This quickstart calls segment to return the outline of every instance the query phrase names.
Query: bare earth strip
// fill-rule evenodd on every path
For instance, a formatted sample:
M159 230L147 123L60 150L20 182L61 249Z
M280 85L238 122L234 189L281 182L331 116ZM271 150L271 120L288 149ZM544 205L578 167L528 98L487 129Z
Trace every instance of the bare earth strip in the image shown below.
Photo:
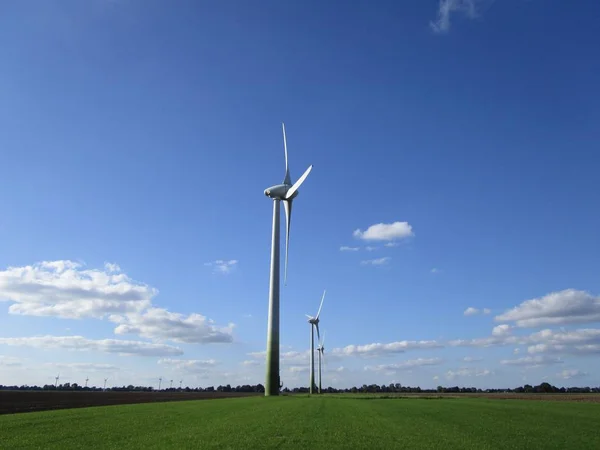
M130 392L108 391L104 392L58 391L0 391L0 414L73 408L125 404L190 400L203 400L223 398L240 397L262 395L255 393L241 393L235 392L229 393L219 392Z

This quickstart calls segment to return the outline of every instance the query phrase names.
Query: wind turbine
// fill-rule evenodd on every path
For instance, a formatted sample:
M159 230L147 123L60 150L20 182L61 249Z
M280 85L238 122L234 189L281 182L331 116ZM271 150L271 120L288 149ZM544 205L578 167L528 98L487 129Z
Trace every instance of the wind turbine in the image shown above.
M324 338L325 332L319 342L319 347L318 345L317 350L319 355L318 362L318 390L319 394L321 394L322 386L321 382L322 378L322 361L324 366Z
M162 380L162 377L161 378L160 376L159 381L158 389L160 392Z
M291 223L292 205L294 198L299 194L298 190L311 171L313 166L309 166L302 176L292 185L288 163L287 143L284 124L282 123L286 171L283 183L265 189L264 194L273 199L272 245L271 251L268 324L266 368L265 396L279 395L280 384L279 371L279 333L280 275L280 202L283 200L286 217L286 246L284 282L287 283L287 270L290 228Z
M89 377L86 377L85 383L85 387L87 388L88 380L89 382Z
M318 338L320 341L319 324L319 318L326 292L324 291L320 305L316 316L314 317L307 314L308 321L311 325L310 351L310 386L309 390L310 394L313 394L314 386L315 386L314 379L314 329L316 328Z
M180 380L179 385L179 386L180 391L182 387L182 380Z
M60 374L58 374L55 378L55 388L57 387L60 376Z
M170 381L170 389L172 389L173 382L172 378Z
M102 389L106 390L106 385L108 378L105 378L104 381L104 388Z

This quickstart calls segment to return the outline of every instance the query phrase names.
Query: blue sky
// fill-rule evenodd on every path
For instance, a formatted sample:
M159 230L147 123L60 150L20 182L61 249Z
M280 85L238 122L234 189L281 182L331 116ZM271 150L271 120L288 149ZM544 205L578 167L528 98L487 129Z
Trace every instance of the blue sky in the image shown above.
M4 4L0 22L0 124L0 206L0 383L50 384L59 371L64 381L97 384L156 384L159 376L193 385L263 383L272 205L262 191L284 179L281 121L286 122L291 174L295 181L310 163L315 165L294 205L288 283L281 297L282 378L287 386L307 385L309 327L303 314L315 314L323 289L327 289L321 324L326 336L325 384L341 387L367 383L509 387L546 380L558 385L600 385L600 303L597 189L599 122L597 1L489 0L306 2L184 1L133 0L37 1Z

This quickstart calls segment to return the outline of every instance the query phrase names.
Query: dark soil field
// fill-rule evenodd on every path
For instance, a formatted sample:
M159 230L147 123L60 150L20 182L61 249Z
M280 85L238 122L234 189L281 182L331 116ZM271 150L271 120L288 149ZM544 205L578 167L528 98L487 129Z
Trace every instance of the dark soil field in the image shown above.
M263 394L252 393L196 392L141 392L95 391L91 392L79 391L0 391L0 414L74 408L112 405L191 400L204 400L224 398L254 396Z

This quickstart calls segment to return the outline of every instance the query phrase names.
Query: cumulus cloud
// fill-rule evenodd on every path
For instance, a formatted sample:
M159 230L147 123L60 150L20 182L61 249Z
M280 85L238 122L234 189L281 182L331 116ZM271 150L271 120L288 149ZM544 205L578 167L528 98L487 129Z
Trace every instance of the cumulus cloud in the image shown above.
M118 266L107 264L110 268L105 271L93 269L83 269L81 264L66 260L44 262L22 267L12 267L0 272L0 299L14 302L9 308L9 313L38 316L50 316L75 319L86 318L103 318L110 314L119 314L131 312L138 312L150 306L152 298L156 295L157 291L149 286L135 282L122 273L118 272Z
M362 265L370 265L377 266L386 265L391 259L391 257L384 257L380 258L367 260L360 261Z
M107 318L119 324L115 330L115 334L134 334L153 339L163 339L191 343L232 342L232 330L234 325L230 324L226 327L217 327L212 321L199 314L183 315L152 306L152 299L159 292L150 286L134 281L121 271L120 267L114 263L105 263L104 270L92 269L85 269L82 264L67 260L47 261L24 267L12 267L0 272L0 299L14 302L9 308L9 313L38 316L49 316L72 319L94 318L99 319Z
M405 340L385 344L381 343L375 343L364 345L351 345L341 348L334 348L331 352L332 355L347 356L356 356L371 357L380 356L388 354L392 354L403 353L410 350L439 348L443 347L441 344L434 340L426 341L409 341Z
M203 374L218 364L218 361L212 359L206 360L184 359L175 359L165 358L158 361L159 364L179 372L183 372L191 374Z
M309 367L307 366L292 366L288 368L289 371L293 373L300 373L309 372Z
M494 0L440 0L436 20L430 22L430 26L435 33L445 33L449 31L451 23L451 15L454 13L461 13L467 17L472 19L478 17L478 10L491 4Z
M354 252L359 250L359 247L341 246L339 250L343 252Z
M510 334L511 332L512 327L511 326L506 324L502 324L502 325L495 326L492 331L492 335L495 336L505 336Z
M587 373L576 369L566 369L555 375L559 378L565 379L565 380L584 377L588 375Z
M131 314L124 316L111 316L111 320L119 324L115 329L115 334L133 334L152 339L167 339L184 343L228 343L233 341L233 332L234 324L230 324L226 327L217 327L214 322L199 314L191 314L187 317L178 313L173 313L161 308L151 308L140 314Z
M564 362L559 358L554 358L543 356L528 356L524 357L510 360L501 360L500 363L504 365L525 366L530 368L550 365L553 364L560 364Z
M15 346L21 346L48 349L60 349L86 351L98 351L108 353L116 353L125 356L129 355L152 356L171 356L184 354L180 348L169 345L137 341L133 341L109 339L97 340L87 339L81 336L47 336L8 338L0 338L0 344Z
M381 372L396 372L404 370L409 370L416 367L436 365L442 364L443 360L439 358L419 358L417 359L409 360L398 363L392 364L386 364L371 366L365 366L364 370L370 371Z
M205 263L206 266L214 267L215 272L223 274L229 274L235 268L238 263L238 260L216 260L216 261Z
M448 370L446 374L446 378L450 380L460 377L476 377L487 376L493 374L493 372L487 369L464 368L460 368L457 370Z
M388 224L382 223L371 225L364 231L358 229L353 232L354 236L361 239L371 241L393 241L413 236L412 226L407 223L409 222L398 222Z
M473 307L469 307L462 313L466 316L471 316L480 314L484 314L485 315L490 314L490 309L486 308L480 309Z
M260 362L256 360L244 360L246 361L242 361L240 364L244 366L256 366L260 365Z
M580 323L591 323L600 321L600 296L594 296L587 292L573 289L567 289L557 292L553 292L542 297L528 300L500 315L494 318L498 321L515 322L518 327L537 327L549 325L558 325Z

